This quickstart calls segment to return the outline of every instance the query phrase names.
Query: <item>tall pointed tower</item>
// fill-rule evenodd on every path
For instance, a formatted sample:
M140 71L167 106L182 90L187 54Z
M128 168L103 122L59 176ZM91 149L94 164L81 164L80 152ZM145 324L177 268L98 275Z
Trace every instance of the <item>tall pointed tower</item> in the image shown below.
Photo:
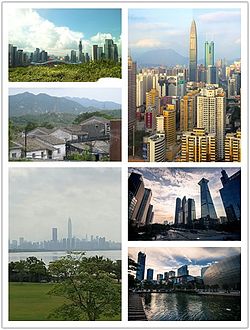
M193 20L191 25L190 34L190 38L189 57L189 81L197 82L197 35L196 24L194 20Z
M217 215L215 209L210 192L208 186L208 184L209 180L202 178L199 182L200 187L201 205L201 218L205 218L208 217L211 219L217 219Z

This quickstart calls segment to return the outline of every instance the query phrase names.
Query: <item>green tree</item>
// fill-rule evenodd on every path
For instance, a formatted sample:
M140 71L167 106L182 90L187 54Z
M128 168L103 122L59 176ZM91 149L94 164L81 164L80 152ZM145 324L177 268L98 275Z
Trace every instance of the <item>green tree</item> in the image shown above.
M51 315L53 318L57 316L66 320L88 320L92 321L100 319L104 317L112 317L120 313L121 303L120 285L116 282L112 273L112 268L106 267L111 264L109 259L104 259L100 257L87 258L81 254L78 257L70 255L59 260L49 263L49 269L51 276L55 278L58 282L50 292L50 294L64 297L68 299L69 303L61 306Z

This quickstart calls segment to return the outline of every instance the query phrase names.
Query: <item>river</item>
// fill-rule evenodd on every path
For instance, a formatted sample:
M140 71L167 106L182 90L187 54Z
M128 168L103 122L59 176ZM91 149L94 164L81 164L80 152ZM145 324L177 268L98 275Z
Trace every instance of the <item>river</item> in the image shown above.
M34 252L10 252L9 255L9 262L13 261L13 262L21 260L25 260L27 258L31 256L33 256L39 259L40 260L42 259L45 263L48 266L49 262L54 261L64 256L66 256L67 252L65 251L56 251L40 252L36 251ZM99 251L101 250L97 251L86 251L85 254L86 257L99 256L103 256L104 258L108 258L115 261L116 260L121 260L121 251L119 250L107 250Z
M144 295L143 300L144 309L148 320L155 321L196 321L240 321L241 317L240 297L210 296L206 295L202 296L193 294L183 293L148 293Z

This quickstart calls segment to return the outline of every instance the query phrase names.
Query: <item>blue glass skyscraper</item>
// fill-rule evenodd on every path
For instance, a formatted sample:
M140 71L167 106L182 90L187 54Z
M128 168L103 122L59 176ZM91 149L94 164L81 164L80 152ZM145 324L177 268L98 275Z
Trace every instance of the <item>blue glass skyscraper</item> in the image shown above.
M136 279L140 281L144 280L145 266L146 254L142 252L139 252L138 255L137 264Z
M208 186L208 184L209 180L202 178L199 182L200 187L201 207L201 218L204 218L217 219L217 215L215 209L210 192Z

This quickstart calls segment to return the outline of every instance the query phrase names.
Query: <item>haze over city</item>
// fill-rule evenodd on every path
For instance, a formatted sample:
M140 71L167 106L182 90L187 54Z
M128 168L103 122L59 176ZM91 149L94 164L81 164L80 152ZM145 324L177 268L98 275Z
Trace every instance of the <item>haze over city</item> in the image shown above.
M154 223L162 223L165 221L173 222L175 214L175 205L177 196L182 199L185 195L187 199L192 197L195 201L197 217L200 217L201 208L200 203L200 187L198 183L203 177L209 180L208 184L218 216L225 216L225 213L219 191L223 187L220 180L221 174L221 168L142 168L129 168L129 172L136 172L142 174L145 187L152 190L152 198L151 202L154 207ZM238 171L238 168L225 168L226 172L230 176Z
M81 238L85 238L86 234L91 235L105 236L106 240L121 241L121 180L120 169L116 168L13 168L9 170L9 239L11 240L23 237L29 241L51 240L51 231L53 227L58 228L58 238L67 237L68 218L70 217L72 221L72 235Z

